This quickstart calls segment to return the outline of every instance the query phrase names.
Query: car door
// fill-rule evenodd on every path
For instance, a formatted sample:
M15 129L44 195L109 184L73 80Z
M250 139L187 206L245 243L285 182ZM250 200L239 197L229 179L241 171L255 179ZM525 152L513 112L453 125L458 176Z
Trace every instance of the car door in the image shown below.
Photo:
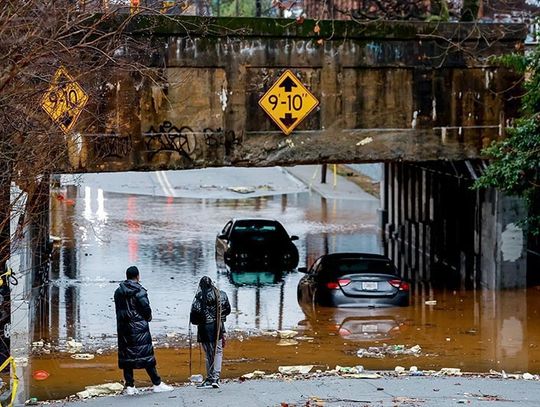
M230 232L231 231L233 223L231 219L224 227L221 232L217 235L216 240L216 261L220 261L225 263L225 252L227 251Z

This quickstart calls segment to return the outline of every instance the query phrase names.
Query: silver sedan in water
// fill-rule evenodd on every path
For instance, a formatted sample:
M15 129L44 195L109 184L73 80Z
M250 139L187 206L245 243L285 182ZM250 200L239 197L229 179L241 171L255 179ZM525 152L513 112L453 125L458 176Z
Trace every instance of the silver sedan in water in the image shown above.
M391 260L382 255L365 253L335 253L322 256L308 269L299 267L298 271L307 273L299 282L297 292L299 302L334 307L374 307L405 306L409 305L410 289L409 283L398 275L396 269Z

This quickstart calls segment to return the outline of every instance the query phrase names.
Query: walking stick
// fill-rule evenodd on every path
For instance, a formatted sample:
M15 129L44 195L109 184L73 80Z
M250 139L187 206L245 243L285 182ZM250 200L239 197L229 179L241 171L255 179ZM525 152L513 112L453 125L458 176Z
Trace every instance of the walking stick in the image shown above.
M192 337L191 322L189 322L188 335L189 333L189 370L190 378L192 375Z

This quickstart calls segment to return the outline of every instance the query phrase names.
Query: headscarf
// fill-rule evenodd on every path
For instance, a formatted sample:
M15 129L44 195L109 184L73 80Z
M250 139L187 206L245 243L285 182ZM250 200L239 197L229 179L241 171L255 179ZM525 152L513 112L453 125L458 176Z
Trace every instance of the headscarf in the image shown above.
M216 302L216 290L217 290L209 276L204 276L200 279L198 289L196 294L196 298L200 298L201 304L203 308Z

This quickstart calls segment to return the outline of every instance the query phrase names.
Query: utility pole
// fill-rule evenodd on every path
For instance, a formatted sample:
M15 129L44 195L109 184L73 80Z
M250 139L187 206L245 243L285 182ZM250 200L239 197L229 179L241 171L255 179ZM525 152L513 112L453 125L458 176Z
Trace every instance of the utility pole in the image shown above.
M325 184L326 182L327 168L327 164L322 164L321 173L321 184Z

